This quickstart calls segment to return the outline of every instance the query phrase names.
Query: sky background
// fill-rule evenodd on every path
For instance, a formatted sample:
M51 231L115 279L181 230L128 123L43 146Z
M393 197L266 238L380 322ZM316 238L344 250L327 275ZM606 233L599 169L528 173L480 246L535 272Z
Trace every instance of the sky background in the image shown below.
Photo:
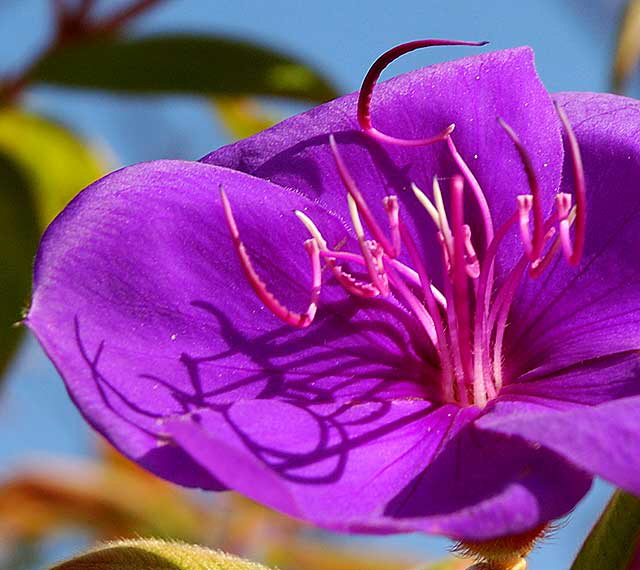
M301 1L287 0L254 1L169 0L130 27L130 34L139 35L173 31L208 33L250 39L298 56L327 75L343 93L356 90L369 65L388 47L413 39L432 37L490 41L491 50L526 45L534 47L539 74L549 91L607 91L610 65L622 0L370 0L363 2L344 0ZM127 97L49 88L30 89L24 101L29 109L59 120L106 151L113 167L157 158L198 158L228 141L206 101L196 97ZM85 456L93 452L94 438L65 394L62 382L33 339L28 339L13 366L0 403L0 478L18 465L48 455ZM0 0L0 74L19 70L46 42L52 25L47 0ZM611 488L598 482L592 492L555 534L531 558L530 570L565 570L608 497ZM362 538L336 536L336 540L373 541L380 546L416 550L431 556L443 556L449 543L445 540L412 535L408 537ZM383 77L470 53L468 49L441 48L410 54L391 66ZM51 555L63 555L76 543L58 542ZM284 115L303 109L299 106L277 104L276 110ZM109 9L123 3L119 0L101 1ZM196 69L193 73L207 73L207 69Z

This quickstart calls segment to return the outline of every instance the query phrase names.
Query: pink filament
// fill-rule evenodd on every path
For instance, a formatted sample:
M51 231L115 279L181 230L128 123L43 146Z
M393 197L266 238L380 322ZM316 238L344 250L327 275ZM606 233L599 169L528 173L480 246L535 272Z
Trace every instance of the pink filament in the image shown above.
M567 221L564 225L561 221L560 232L560 237L567 260L569 264L574 266L578 264L581 258L583 253L586 235L586 187L581 155L576 136L565 112L557 103L555 103L556 109L566 133L571 159L575 190L576 206L575 233L575 240L573 245L571 245L569 234L569 225Z
M485 236L485 249L493 239L494 232L492 219L489 206L487 200L477 179L458 151L451 136L447 140L448 147L453 158L473 192L479 207L484 226Z
M265 284L260 278L254 268L243 244L232 211L228 198L224 190L220 187L220 192L226 221L242 268L246 278L259 299L274 315L289 325L299 328L304 328L310 325L315 317L321 288L321 271L319 247L315 239L306 240L305 247L308 252L311 264L312 275L311 299L307 310L303 313L298 313L285 308L267 289Z
M366 223L377 242L381 245L385 253L391 257L396 257L396 253L392 245L387 239L383 232L375 220L367 204L349 172L338 150L334 136L330 134L330 145L340 177L345 187L355 202Z
M454 125L450 125L438 134L431 137L420 139L406 139L398 138L385 134L373 127L371 118L370 107L374 87L381 73L391 62L405 54L424 47L443 46L483 46L488 42L472 42L451 40L429 39L409 42L395 47L381 55L370 68L363 81L359 94L357 116L359 125L368 134L380 142L406 146L424 146L447 138L454 129Z
M399 229L402 240L404 242L411 260L414 264L418 272L421 286L428 311L432 318L436 335L437 345L436 345L440 359L442 371L444 397L446 401L454 401L454 379L450 351L447 341L442 320L435 296L433 295L431 281L424 265L421 260L414 241L405 226L401 224Z
M514 144L519 155L526 175L531 193L531 204L526 201L519 202L519 207L521 207L521 234L526 253L532 262L539 258L542 250L544 234L543 226L544 222L539 185L531 159L524 146L515 132L502 118L498 118L499 124L505 131ZM531 208L533 211L533 239L531 239L528 222L528 215Z
M458 348L460 355L463 373L466 387L472 385L473 381L472 358L470 347L470 336L469 293L466 269L464 234L464 196L463 192L464 180L462 176L454 175L451 180L452 227L454 248L452 262L452 280L454 304L457 324Z

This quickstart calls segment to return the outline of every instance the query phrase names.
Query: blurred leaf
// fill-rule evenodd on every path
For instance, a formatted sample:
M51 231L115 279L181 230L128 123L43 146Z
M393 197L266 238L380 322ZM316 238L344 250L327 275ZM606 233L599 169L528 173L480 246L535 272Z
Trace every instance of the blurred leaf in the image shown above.
M394 560L387 554L371 554L370 550L365 554L353 549L344 549L328 545L299 540L295 540L269 545L266 556L267 562L284 570L294 569L315 570L405 570L409 568L415 568L415 562L406 557Z
M276 118L266 115L255 101L242 97L215 97L214 104L224 126L229 132L234 139L241 139L246 138L268 128L278 122Z
M640 535L640 499L628 493L618 490L614 494L587 538L570 570L601 570L605 569L618 570L626 570L633 557Z
M39 234L37 225L35 208L32 198L28 179L18 165L4 153L0 152L0 282L2 286L2 293L0 297L0 374L2 374L17 346L23 330L12 325L21 319L22 310L27 305L30 288L32 259L36 249Z
M209 570L268 570L264 566L232 556L219 551L215 551L199 546L175 542L166 542L158 540L138 539L115 542L101 546L76 558L55 566L50 570Z
M189 540L199 539L208 517L203 510L185 499L180 490L147 473L135 474L102 467L98 464L74 462L63 463L58 460L58 466L49 465L46 470L19 473L0 486L0 535L13 536L15 541L27 539L41 539L54 530L71 527L88 529L101 539L108 539L146 535Z
M101 89L127 93L145 93L150 94L179 93L218 95L267 95L289 97L306 101L323 101L336 97L336 91L326 79L295 58L284 55L265 47L242 41L212 36L172 35L132 39L111 38L94 41L90 43L72 44L43 59L33 72L32 81L65 86Z
M392 556L389 552L372 552L369 548L366 553L352 548L347 549L328 544L311 542L307 540L298 539L282 541L278 544L271 539L264 559L270 564L276 566L282 570L325 570L329 569L334 570L464 570L473 560L467 559L455 558L429 563L418 564L416 560L403 555Z
M103 174L102 162L93 151L72 133L60 125L44 118L26 113L17 109L5 108L0 110L0 150L12 157L22 166L26 174L30 177L32 190L38 212L40 225L43 229L61 209L83 188Z
M623 91L624 83L631 72L637 64L640 56L640 0L629 0L620 25L617 42L617 47L613 65L612 76L612 87L614 91L619 92Z

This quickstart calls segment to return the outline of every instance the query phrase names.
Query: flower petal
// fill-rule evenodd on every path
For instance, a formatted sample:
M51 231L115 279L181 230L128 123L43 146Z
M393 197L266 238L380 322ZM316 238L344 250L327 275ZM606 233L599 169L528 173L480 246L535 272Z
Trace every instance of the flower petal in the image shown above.
M582 153L588 194L587 235L584 256L577 268L570 267L560 255L544 275L537 280L528 280L519 292L513 306L506 338L506 351L510 377L518 379L506 389L506 393L548 396L578 402L595 404L609 399L640 394L640 382L637 371L640 346L640 260L637 253L640 249L640 198L637 181L640 177L640 145L637 134L640 123L640 102L617 96L572 93L557 96L574 127ZM571 175L567 170L562 191L571 192Z
M469 423L480 413L476 408L461 409L451 405L435 407L424 402L405 400L314 405L253 399L169 421L166 426L176 443L190 453L194 459L223 482L260 502L291 515L334 530L382 533L420 531L480 539L523 531L562 515L572 508L588 488L591 479L548 451L538 451L519 440L480 432Z
M374 124L382 131L403 138L421 138L439 132L451 123L457 124L453 137L461 154L469 164L486 194L497 224L516 210L516 194L528 193L527 181L516 149L496 120L500 116L511 125L530 154L546 196L547 207L551 207L551 194L558 188L563 153L558 120L550 98L535 71L532 52L528 47L489 53L432 66L399 76L375 87L372 111ZM385 219L381 203L383 196L397 193L404 209L413 219L414 234L431 248L438 267L440 254L430 220L409 189L412 181L429 193L434 175L445 178L457 171L444 142L417 148L378 144L363 134L356 122L356 94L352 94L306 112L248 139L223 148L203 157L203 161L240 170L298 190L321 201L348 220L344 196L346 192L338 175L334 159L329 150L328 136L334 133L347 166L379 220ZM477 240L481 240L482 232L477 221L470 220Z
M94 183L67 207L46 232L35 265L33 302L25 323L33 330L65 380L69 392L88 421L126 454L160 475L185 485L217 488L220 484L186 457L178 447L167 445L162 420L197 409L255 397L310 401L336 401L378 397L425 397L428 393L428 367L416 353L421 342L412 342L412 322L391 300L369 303L364 311L336 285L323 288L321 309L313 326L300 331L284 324L260 303L243 274L222 211L219 189L222 184L234 209L240 233L261 277L276 296L294 310L304 310L310 296L310 268L303 242L309 235L292 211L301 208L319 224L332 245L349 237L340 221L300 195L239 172L195 162L162 161L125 168Z
M632 493L640 494L640 430L637 425L640 414L640 396L625 398L595 406L576 408L566 411L552 411L530 406L522 402L497 404L495 409L476 423L480 428L512 436L521 436L529 441L554 451L579 467L599 476Z

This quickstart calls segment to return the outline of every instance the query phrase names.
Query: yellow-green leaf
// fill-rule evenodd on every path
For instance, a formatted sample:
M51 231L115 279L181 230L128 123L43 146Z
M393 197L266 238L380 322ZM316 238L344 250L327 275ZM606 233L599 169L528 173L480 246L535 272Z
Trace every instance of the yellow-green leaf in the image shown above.
M618 490L613 495L596 524L591 531L570 570L583 570L626 569L633 557L640 538L640 499L626 492Z
M84 554L55 566L50 570L268 570L266 567L225 553L198 546L175 542L162 541L154 539L137 539L109 543L98 547Z
M16 162L10 157L0 151L0 282L2 286L0 297L0 373L3 372L18 344L22 329L11 326L21 319L22 311L28 301L31 277L31 266L38 239L38 230L34 205L28 178Z
M103 174L102 161L90 147L67 129L53 121L13 108L2 108L0 112L0 150L15 160L22 168L29 178L41 228L45 227L58 212L83 188Z
M631 72L636 66L640 57L640 0L629 0L621 22L618 34L617 47L613 65L612 76L612 88L618 92L622 91L625 82Z
M267 115L256 102L248 98L242 97L215 97L214 104L223 125L229 132L234 139L242 139L253 135L275 124L279 120L274 117Z

